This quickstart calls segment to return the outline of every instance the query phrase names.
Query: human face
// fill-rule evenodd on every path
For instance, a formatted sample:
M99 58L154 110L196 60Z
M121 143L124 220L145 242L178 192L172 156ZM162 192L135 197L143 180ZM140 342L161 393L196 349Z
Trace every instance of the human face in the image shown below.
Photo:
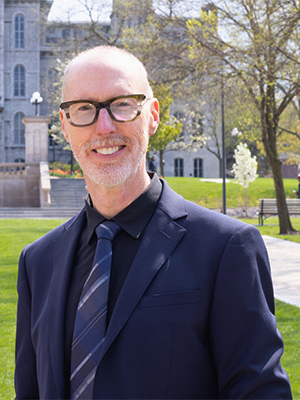
M134 121L124 123L113 121L105 108L100 110L98 119L93 125L85 127L77 127L71 126L66 117L65 113L61 109L62 128L67 140L70 144L76 159L84 171L86 179L101 186L110 187L121 185L130 180L141 181L146 173L145 164L145 156L147 151L149 136L155 133L158 122L158 106L156 100L151 99L144 104L140 116ZM64 95L64 101L79 100L85 99L102 102L109 100L114 97L138 93L146 89L137 83L134 75L138 72L133 70L132 65L128 68L114 64L106 64L97 62L81 65L75 65L69 75L67 89Z

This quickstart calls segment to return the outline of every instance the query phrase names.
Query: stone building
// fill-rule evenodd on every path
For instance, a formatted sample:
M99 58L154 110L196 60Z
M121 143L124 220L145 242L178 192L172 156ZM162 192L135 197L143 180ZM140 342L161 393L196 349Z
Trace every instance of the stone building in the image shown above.
M52 110L48 100L48 93L43 86L43 82L55 80L55 76L51 63L53 59L51 49L61 37L67 39L83 31L75 28L59 26L50 30L44 29L47 25L47 17L53 1L49 0L0 0L0 163L7 162L25 162L25 127L22 122L22 118L34 115L35 109L30 102L33 92L40 91L44 99L43 103L38 106L40 115L50 115ZM169 151L164 154L165 176L178 176L219 177L219 164L217 158L203 147L192 153ZM55 146L49 138L48 158L50 162L55 160L69 162L71 153L63 150L61 146ZM117 9L120 5L120 0L114 0L111 21L104 29L115 29L117 14ZM148 5L150 0L145 0Z
M31 97L33 93L40 90L41 58L40 32L41 26L40 22L45 18L52 2L47 0L31 1L0 0L0 162L23 162L25 158L25 127L22 122L22 118L34 114L34 109L30 101Z

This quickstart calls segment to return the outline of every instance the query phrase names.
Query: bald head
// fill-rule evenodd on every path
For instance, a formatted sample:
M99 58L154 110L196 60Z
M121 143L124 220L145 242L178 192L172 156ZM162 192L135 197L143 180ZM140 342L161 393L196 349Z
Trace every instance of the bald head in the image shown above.
M106 69L110 69L112 74L115 74L116 79L118 79L119 75L126 74L140 89L141 93L145 93L147 97L153 97L153 93L149 83L146 70L142 63L132 54L122 49L111 46L99 46L85 51L76 56L67 66L64 73L62 96L63 101L70 100L69 96L72 91L72 86L74 82L74 76L86 73L86 75L91 68Z

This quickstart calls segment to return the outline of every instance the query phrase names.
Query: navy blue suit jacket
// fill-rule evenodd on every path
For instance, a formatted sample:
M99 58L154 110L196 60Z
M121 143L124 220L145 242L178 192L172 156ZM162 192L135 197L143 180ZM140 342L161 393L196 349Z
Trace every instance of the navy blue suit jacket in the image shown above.
M95 380L94 398L115 399L291 399L291 394L288 379L279 362L284 347L275 321L273 292L267 253L259 232L253 227L186 201L164 183L163 192L155 213L150 222L120 294L109 324ZM64 399L64 315L70 275L78 241L85 219L85 209L79 214L24 249L20 258L18 284L19 295L17 333L15 382L17 399Z

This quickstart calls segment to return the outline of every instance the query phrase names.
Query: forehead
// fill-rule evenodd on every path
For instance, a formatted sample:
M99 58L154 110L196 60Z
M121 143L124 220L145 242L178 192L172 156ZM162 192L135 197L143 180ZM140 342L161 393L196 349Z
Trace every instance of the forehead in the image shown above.
M71 66L66 77L64 92L63 96L65 101L81 99L89 99L93 100L104 101L110 98L125 94L143 93L145 89L145 85L142 71L139 65L126 57L122 56L116 57L91 58L79 60L75 64Z

